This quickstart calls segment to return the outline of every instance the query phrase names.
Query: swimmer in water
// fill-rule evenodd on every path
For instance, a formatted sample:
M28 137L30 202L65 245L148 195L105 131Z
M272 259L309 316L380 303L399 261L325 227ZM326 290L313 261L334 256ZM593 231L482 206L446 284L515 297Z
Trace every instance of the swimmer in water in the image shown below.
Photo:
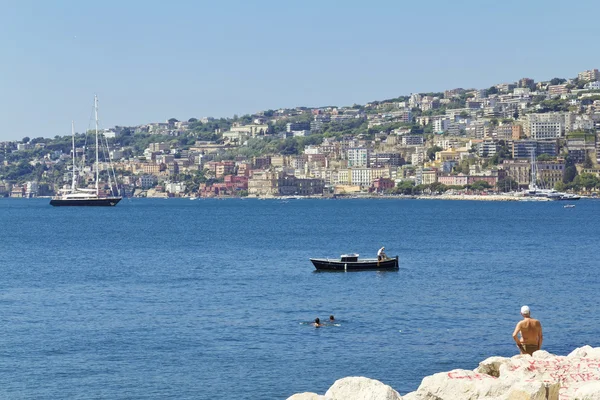
M320 327L323 325L320 323L320 319L318 318L316 318L313 324L316 327Z
M335 319L333 315L330 315L329 320L329 322L333 323L334 321L335 323Z

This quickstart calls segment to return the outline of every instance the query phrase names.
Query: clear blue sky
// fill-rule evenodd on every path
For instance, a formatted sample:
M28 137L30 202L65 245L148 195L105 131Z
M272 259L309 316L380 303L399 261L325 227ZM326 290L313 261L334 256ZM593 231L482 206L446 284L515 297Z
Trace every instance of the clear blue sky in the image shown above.
M101 126L132 125L191 117L240 115L270 108L359 104L415 92L436 91L458 87L484 87L528 77L543 81L555 77L574 77L579 71L600 67L597 44L599 37L596 21L600 11L600 2L516 1L449 0L415 1L312 1L251 1L119 0L85 1L5 0L0 3L0 141L70 134L70 121L74 118L77 131L88 129L94 94L99 95Z

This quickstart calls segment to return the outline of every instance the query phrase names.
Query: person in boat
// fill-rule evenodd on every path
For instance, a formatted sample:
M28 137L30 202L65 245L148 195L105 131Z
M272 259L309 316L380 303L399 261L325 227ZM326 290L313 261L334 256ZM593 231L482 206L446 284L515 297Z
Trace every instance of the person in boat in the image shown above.
M377 253L377 257L378 261L382 261L386 259L387 257L384 250L385 250L385 247L381 247L378 251Z
M321 327L322 325L319 318L317 318L319 317L315 318L313 325L316 327Z
M518 323L513 333L513 337L521 354L527 354L532 355L534 351L540 350L542 345L543 337L541 324L539 320L531 318L530 313L530 308L526 305L521 307L521 313L523 320ZM521 337L519 338L519 333Z

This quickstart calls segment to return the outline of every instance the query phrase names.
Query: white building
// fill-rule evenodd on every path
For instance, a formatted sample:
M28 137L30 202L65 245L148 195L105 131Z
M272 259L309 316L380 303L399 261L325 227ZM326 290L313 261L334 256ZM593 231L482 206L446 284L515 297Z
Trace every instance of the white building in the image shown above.
M436 133L442 133L447 131L450 123L450 119L448 118L440 118L442 119L437 119L433 121L433 131Z
M565 131L565 115L562 113L547 113L543 114L527 114L527 122L525 125L527 136L534 140L559 138L563 136Z
M422 135L404 135L406 136L402 136L402 145L405 146L422 146L424 142L424 139Z
M348 163L348 167L369 167L369 160L371 151L367 148L349 148L347 151Z
M585 89L594 90L600 90L600 81L593 81L595 82L590 82L585 85L584 87Z

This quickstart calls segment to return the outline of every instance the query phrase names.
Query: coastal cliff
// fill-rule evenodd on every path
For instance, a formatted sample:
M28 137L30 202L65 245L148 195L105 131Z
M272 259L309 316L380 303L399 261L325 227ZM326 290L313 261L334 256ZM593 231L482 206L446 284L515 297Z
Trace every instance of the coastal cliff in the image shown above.
M517 355L510 358L500 357L491 357L481 362L475 370L464 370L458 369L425 377L416 391L402 395L389 386L379 381L363 377L350 377L337 380L324 395L309 392L292 395L288 400L481 400L600 400L600 347L584 346L573 351L567 356L557 356L542 350L535 352L533 356L527 355Z

